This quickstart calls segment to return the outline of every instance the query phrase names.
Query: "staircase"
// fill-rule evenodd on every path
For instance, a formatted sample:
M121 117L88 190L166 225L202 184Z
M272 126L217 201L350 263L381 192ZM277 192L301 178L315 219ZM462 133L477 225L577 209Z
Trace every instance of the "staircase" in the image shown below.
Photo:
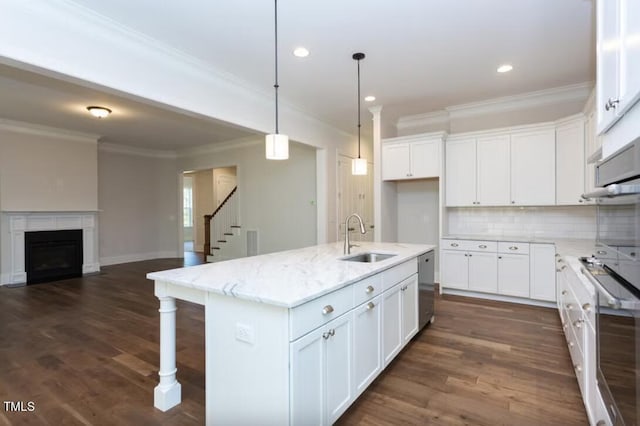
M204 251L207 262L215 262L236 257L228 253L229 247L233 245L233 239L240 234L239 214L237 198L236 194L237 190L237 185L212 214L204 216L205 224L205 240Z

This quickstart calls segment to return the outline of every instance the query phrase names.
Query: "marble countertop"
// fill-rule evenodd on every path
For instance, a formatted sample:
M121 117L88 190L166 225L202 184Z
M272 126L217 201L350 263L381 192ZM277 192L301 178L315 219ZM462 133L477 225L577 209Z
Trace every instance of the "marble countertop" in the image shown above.
M156 272L147 274L148 279L155 280L258 302L291 308L397 265L434 249L435 245L391 243L377 243L359 242L359 247L352 248L351 255L364 252L390 253L397 255L375 263L366 263L343 261L343 242L338 242L244 258Z

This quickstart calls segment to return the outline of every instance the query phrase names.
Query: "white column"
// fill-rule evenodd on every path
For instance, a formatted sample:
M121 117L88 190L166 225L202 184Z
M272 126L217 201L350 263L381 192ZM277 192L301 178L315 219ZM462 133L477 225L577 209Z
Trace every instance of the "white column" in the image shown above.
M381 116L382 106L377 106L369 108L369 110L373 116L373 151L374 177L373 181L374 225L374 241L378 242L382 241L382 211L381 188L382 184L381 157Z
M166 411L181 402L181 386L176 377L177 370L176 365L176 304L174 298L164 295L164 284L156 282L156 295L160 301L160 358L159 383L154 390L154 406L162 411Z

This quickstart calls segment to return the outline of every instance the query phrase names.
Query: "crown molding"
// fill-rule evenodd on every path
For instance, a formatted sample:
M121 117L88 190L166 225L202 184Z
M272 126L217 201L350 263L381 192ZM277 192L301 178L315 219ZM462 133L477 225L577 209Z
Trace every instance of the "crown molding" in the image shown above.
M98 151L104 152L151 158L168 159L176 159L177 155L175 151L163 150L159 150L135 147L124 145L105 142L100 142L98 145Z
M448 133L444 131L438 131L434 132L430 132L405 136L396 137L390 138L385 138L381 141L386 144L400 143L404 142L421 141L428 139L439 139L444 140L448 138Z
M264 138L259 136L249 136L247 137L239 138L227 141L205 145L181 150L177 153L177 157L182 158L202 155L221 152L236 149L259 145L260 143L264 142Z
M63 139L70 141L93 144L97 144L100 136L86 133L79 132L58 128L5 119L0 119L0 130L6 130L19 133Z
M582 83L530 92L512 96L496 98L478 102L450 106L438 111L401 117L397 121L396 127L401 130L436 124L447 124L453 119L473 117L496 113L501 113L573 101L587 102L593 90L593 82Z

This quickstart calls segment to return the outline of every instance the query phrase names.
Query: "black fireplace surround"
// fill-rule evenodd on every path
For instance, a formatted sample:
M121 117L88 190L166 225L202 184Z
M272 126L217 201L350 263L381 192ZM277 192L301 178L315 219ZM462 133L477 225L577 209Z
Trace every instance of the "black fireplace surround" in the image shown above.
M39 231L25 233L25 269L27 276L27 284L32 284L52 281L82 276L83 250L82 229L75 230Z

